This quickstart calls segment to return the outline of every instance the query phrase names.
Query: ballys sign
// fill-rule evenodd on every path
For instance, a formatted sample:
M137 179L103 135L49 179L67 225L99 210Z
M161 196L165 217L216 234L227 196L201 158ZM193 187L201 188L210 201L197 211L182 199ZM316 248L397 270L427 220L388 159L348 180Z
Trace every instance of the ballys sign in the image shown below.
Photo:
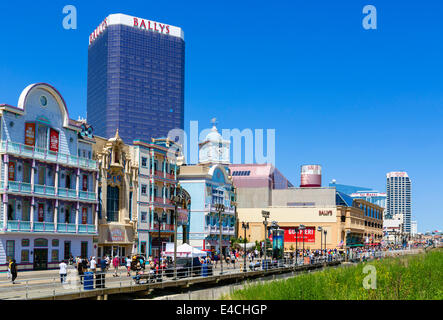
M134 17L133 20L134 22L133 27L137 27L142 29L156 31L161 33L168 34L170 33L170 26L168 25L163 24L146 20L139 18Z

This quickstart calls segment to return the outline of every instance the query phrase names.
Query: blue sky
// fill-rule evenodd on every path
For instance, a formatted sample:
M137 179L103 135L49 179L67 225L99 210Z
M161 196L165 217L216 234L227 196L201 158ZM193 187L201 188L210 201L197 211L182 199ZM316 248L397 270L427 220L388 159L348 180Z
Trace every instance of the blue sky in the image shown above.
M30 83L47 82L55 86L66 99L71 117L86 116L86 83L88 36L106 16L112 13L123 13L183 27L186 43L185 124L192 120L198 120L202 130L214 116L218 118L220 128L271 128L276 130L276 165L296 186L300 182L300 165L314 163L323 165L323 185L334 179L339 183L371 187L380 191L385 191L385 175L387 171L406 170L412 179L413 215L419 222L419 231L442 229L442 211L439 201L443 193L442 145L443 95L443 20L443 4L438 1L379 1L328 1L133 1L52 1L44 6L35 1L0 2L0 33L2 48L0 52L0 102L16 105L20 92ZM77 30L66 30L62 28L63 7L69 4L75 5L78 12ZM377 30L364 30L362 26L363 8L367 3L377 7Z

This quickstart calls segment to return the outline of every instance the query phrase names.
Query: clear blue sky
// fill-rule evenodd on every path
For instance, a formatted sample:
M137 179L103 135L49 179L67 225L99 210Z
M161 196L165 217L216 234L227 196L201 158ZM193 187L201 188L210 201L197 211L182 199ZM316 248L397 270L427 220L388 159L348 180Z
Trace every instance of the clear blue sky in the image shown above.
M183 27L186 46L185 123L198 119L201 128L208 126L210 118L217 117L220 128L276 128L276 165L295 185L299 184L300 164L317 163L322 165L324 186L334 177L338 183L371 187L384 192L386 171L406 170L412 179L413 215L419 222L419 231L442 229L443 159L443 79L443 4L439 1L348 0L286 1L91 1L47 1L43 7L40 1L0 1L0 102L16 105L20 92L30 83L49 82L59 90L67 102L71 117L86 116L86 93L88 36L105 17L112 13L123 13ZM76 5L78 12L78 30L62 29L62 8L69 4ZM377 30L362 29L363 7L369 3L377 7Z

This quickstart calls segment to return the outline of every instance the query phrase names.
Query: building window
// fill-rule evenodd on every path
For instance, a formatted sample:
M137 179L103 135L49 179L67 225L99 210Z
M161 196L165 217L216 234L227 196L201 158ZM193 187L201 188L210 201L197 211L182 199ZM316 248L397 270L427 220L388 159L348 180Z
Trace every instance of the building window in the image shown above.
M29 250L22 250L21 253L21 260L22 264L24 262L29 262Z
M48 240L43 238L39 238L34 240L34 247L48 247Z
M59 240L57 239L53 239L52 242L52 246L54 247L58 247L59 245Z
M132 199L133 193L134 192L130 191L129 196L129 219L132 220Z
M57 262L59 259L59 250L57 249L53 249L51 255L51 261L53 262Z
M22 247L29 247L30 244L30 240L28 239L22 239Z
M13 240L7 240L6 243L6 260L9 261L11 259L15 259L15 241Z
M147 158L146 157L142 157L142 167L147 167Z
M117 187L113 187L108 185L107 188L107 221L111 222L115 222L119 221L119 188Z
M85 242L82 241L81 244L81 257L84 258L88 258L88 243L87 241Z
M141 212L141 222L147 222L147 212Z
M147 189L147 185L143 184L142 183L141 189L141 193L144 195L146 195Z

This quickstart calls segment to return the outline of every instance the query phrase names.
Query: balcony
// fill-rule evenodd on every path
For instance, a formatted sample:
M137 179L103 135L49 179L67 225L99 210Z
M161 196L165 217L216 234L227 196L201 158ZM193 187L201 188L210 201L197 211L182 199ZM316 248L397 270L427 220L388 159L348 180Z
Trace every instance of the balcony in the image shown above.
M96 200L96 194L95 192L83 191L79 191L79 198L83 200Z
M96 161L71 155L55 152L40 148L9 141L0 141L0 152L19 156L32 158L44 161L55 162L64 165L77 167L81 167L85 169L92 170L98 169Z
M53 186L39 185L34 185L34 193L44 195L55 196L55 189Z
M51 222L37 222L23 221L17 220L15 221L8 221L6 231L9 232L42 232L59 233L82 234L87 234L96 235L95 225L85 224L78 224L78 232L76 224L64 223L57 223L57 231L55 231L55 223Z
M210 212L214 212L218 213L218 211L216 209L215 204L205 204L205 209L209 210ZM225 205L225 211L224 209L223 214L235 214L235 207L226 207Z
M76 191L75 189L59 188L58 189L58 195L59 197L68 198L76 199L77 198Z
M13 192L26 193L30 193L32 192L31 188L31 184L29 183L17 181L8 181L8 185L9 191ZM4 185L2 181L2 189Z
M174 225L172 224L160 224L160 231L174 231ZM159 227L158 223L156 223L151 227L151 231L155 233L156 230L158 233Z

